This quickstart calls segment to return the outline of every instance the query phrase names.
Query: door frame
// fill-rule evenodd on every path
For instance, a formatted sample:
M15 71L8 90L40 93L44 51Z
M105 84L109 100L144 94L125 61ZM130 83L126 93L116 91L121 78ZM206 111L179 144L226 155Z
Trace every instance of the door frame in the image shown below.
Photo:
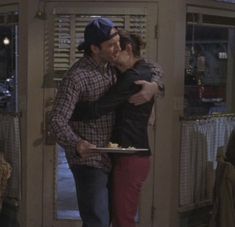
M146 41L149 42L147 53L148 58L157 61L157 41L156 37L157 13L157 3L125 3L109 2L105 3L105 8L102 2L96 2L95 9L93 3L66 3L63 2L59 3L48 3L46 7L48 19L54 13L71 13L75 14L81 11L81 12L101 14L106 14L110 15L119 11L123 13L123 11L127 13L134 12L145 12L146 15L150 15L147 22L147 31L150 35L151 38ZM54 145L46 145L46 142L43 147L43 173L44 177L43 190L43 226L45 227L49 226L60 227L81 227L81 220L60 220L56 219L55 204L55 191L56 183L55 185L56 163L56 153ZM154 182L155 174L154 161L155 159L153 154L152 161L152 168L143 190L139 210L141 217L138 224L139 227L152 226L153 203L154 190ZM50 88L44 87L44 127L46 135L47 133L47 123L45 119L48 111L50 111L52 102L56 92L56 88ZM155 128L154 119L149 125L150 141L151 147L154 155L155 149L155 143L154 141L156 128Z

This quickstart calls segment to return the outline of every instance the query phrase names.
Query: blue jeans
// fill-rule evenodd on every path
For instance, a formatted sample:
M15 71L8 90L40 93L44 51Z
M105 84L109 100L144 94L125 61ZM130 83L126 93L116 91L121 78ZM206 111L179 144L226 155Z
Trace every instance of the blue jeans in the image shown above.
M109 174L101 169L87 166L83 165L76 165L71 168L74 178L76 186L77 197L78 201L78 205L80 213L83 223L83 227L109 227L110 218L109 205Z

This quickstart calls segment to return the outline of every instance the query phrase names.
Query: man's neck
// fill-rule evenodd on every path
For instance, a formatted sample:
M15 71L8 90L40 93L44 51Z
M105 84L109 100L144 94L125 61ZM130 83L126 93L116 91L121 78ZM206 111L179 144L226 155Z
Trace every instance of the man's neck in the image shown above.
M94 55L91 56L98 66L99 65L105 65L109 62L105 61L99 57Z

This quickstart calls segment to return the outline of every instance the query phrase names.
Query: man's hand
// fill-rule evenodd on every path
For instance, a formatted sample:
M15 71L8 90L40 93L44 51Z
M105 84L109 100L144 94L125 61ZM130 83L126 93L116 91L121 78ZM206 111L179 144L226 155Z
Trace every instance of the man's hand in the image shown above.
M94 154L95 153L97 153L97 151L94 151L90 148L94 148L97 146L93 144L92 144L85 140L80 140L77 145L77 152L81 158L85 158L90 156Z
M159 93L160 93L159 87L157 83L155 82L150 82L143 80L139 80L134 83L142 86L142 88L139 92L135 94L130 97L129 102L135 105L140 105L145 103L149 101L150 101L153 96L158 94Z

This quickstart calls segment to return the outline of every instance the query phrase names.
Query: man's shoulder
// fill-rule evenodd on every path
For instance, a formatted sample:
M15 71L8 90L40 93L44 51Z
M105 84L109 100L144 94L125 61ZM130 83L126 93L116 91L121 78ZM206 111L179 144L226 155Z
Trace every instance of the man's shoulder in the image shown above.
M66 76L66 77L75 78L73 77L77 78L80 78L86 76L93 70L93 67L86 58L82 57L82 58L75 62L69 70L67 71Z

